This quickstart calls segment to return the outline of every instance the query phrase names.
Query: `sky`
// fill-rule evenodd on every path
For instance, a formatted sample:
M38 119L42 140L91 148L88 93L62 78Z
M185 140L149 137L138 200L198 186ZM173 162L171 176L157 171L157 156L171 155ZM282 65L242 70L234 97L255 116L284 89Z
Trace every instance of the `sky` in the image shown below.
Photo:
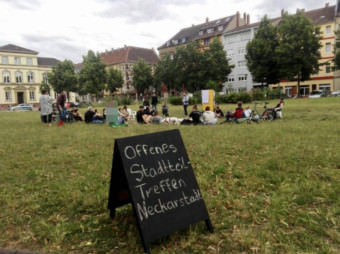
M0 0L0 18L1 30L0 45L13 44L39 52L40 57L52 57L62 60L67 59L79 64L82 60L82 56L87 54L88 49L98 52L124 47L126 45L147 48L158 48L183 28L204 23L207 16L211 20L233 15L237 12L250 14L251 23L259 21L265 14L270 18L279 17L282 9L294 14L298 7L307 11L324 7L327 2L331 5L336 5L336 0L213 0Z

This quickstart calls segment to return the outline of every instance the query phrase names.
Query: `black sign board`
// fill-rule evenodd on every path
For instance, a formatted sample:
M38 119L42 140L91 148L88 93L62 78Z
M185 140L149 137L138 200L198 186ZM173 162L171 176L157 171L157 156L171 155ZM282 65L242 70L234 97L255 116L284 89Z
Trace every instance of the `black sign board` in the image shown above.
M114 218L116 208L123 205L131 202L133 207L142 241L144 250L149 253L148 243L179 230L186 228L187 226L204 220L209 231L213 232L208 213L200 191L181 137L178 130L171 130L162 132L118 139L115 140L113 161L108 206L110 210L110 216Z

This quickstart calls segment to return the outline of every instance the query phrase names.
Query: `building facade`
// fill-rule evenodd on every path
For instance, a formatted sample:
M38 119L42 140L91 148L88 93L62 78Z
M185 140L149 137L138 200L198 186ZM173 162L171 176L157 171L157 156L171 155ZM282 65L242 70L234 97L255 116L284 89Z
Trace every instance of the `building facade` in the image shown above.
M123 77L124 83L122 89L117 93L124 94L131 94L135 93L135 89L132 85L133 79L133 66L137 63L139 59L143 59L145 62L151 66L153 72L158 62L158 56L154 49L140 48L141 47L124 46L123 48L115 49L101 53L100 56L103 61L106 65L107 69L111 67L121 71Z
M337 11L337 7L326 4L323 8L313 10L306 12L302 10L306 16L312 21L315 26L320 28L321 36L320 42L321 46L320 53L321 57L319 61L319 71L312 75L310 79L302 82L300 82L300 89L299 94L303 96L307 96L315 90L319 90L326 94L338 89L339 91L339 85L336 85L335 81L336 77L333 66L335 40L336 40L335 32L337 28L336 21ZM280 88L284 94L289 97L297 95L297 81L281 81L279 84L270 86L275 89Z
M40 86L43 81L47 82L47 74L52 70L52 66L56 65L59 61L53 58L38 57L38 52L10 44L0 47L0 73L1 77L0 84L0 109L4 110L13 105L24 103L32 104L34 106L38 107L40 95ZM56 96L53 90L51 95Z
M224 31L232 29L250 23L250 17L245 12L242 19L239 12L235 13L237 14L210 21L207 17L205 23L204 23L181 29L178 33L161 46L158 49L160 57L161 58L166 54L170 54L170 57L174 55L178 47L182 47L193 41L198 41L203 49L208 48L210 44L214 38L218 38L222 41L222 35Z

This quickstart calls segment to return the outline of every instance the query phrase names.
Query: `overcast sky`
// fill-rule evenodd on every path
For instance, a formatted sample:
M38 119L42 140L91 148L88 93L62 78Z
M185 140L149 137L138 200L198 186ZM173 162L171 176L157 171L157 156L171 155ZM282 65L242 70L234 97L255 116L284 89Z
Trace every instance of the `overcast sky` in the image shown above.
M40 52L38 56L54 57L60 60L69 59L76 63L80 62L89 49L102 53L106 49L119 48L125 45L156 49L183 28L203 23L206 17L212 20L232 15L239 11L241 15L245 12L250 14L251 23L259 21L266 14L271 18L280 16L281 8L291 13L295 12L297 8L308 10L322 8L327 2L331 5L335 5L335 0L230 0L0 0L0 20L1 28L0 46L7 44L13 44Z

